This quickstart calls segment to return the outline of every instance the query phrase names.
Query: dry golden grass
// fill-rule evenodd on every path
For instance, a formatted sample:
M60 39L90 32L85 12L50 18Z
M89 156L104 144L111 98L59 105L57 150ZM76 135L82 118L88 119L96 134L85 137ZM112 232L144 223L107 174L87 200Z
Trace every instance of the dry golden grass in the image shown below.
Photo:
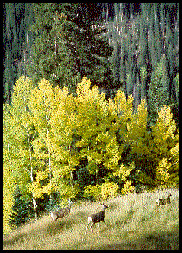
M176 189L169 189L164 191L136 194L131 194L124 196L120 196L111 200L106 202L109 206L106 212L105 224L101 222L99 226L95 225L92 233L91 230L86 231L87 219L88 215L99 211L101 207L100 203L84 202L78 202L73 205L71 212L68 216L53 222L50 216L45 216L41 218L36 222L31 222L24 225L3 238L3 249L6 250L91 250L97 249L101 250L114 249L128 250L133 249L142 250L153 250L166 249L175 250L179 249L179 191ZM170 205L157 207L155 202L158 197L167 196L170 191L172 195Z

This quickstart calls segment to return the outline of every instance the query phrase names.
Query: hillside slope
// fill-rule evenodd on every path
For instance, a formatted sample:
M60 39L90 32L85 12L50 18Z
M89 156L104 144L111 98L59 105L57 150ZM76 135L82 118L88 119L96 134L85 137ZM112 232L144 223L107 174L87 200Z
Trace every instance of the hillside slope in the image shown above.
M179 249L179 191L176 189L166 189L168 190L149 193L131 194L115 198L106 202L109 206L106 212L105 224L101 222L99 227L96 223L92 233L89 229L86 233L87 216L100 210L102 204L93 202L78 202L74 204L69 216L52 223L50 215L40 218L37 222L28 223L17 229L7 236L3 237L3 249L6 250L66 250L88 250L101 249L105 250L109 249L113 250L115 249L128 250L133 249L142 250L157 250L164 249L175 250ZM170 205L157 207L155 202L158 197L167 196L169 192L172 194Z

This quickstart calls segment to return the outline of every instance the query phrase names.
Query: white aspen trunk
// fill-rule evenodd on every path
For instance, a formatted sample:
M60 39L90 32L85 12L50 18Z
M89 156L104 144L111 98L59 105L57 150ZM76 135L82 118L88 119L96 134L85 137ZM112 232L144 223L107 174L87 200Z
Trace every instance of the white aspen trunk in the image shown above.
M73 189L73 173L74 172L70 171L70 182Z
M48 151L49 153L49 174L50 186L52 181L51 178L51 156L50 151ZM52 207L52 194L50 194L50 199L49 199L51 207Z
M33 184L33 180L34 182L33 177L33 171L32 162L31 149L29 145L29 157L30 161L31 171L30 176L32 184ZM34 209L35 216L35 220L37 220L37 205L35 197L34 199L34 195L32 192L32 197Z
M55 35L54 48L54 53L56 56L57 52L57 44L56 37ZM55 22L56 24L56 26L57 28L57 24L56 17L54 17Z
M96 185L98 182L98 168L96 171Z
M27 123L26 122L27 136L28 136L27 139L28 137L29 152L30 165L31 169L30 174L31 183L33 184L33 174L32 159L31 151L30 142L29 135L27 127ZM34 199L34 195L32 192L32 198L34 210L35 218L36 222L37 220L37 205L35 197ZM25 113L26 111L26 105L25 107ZM24 100L25 102L25 97Z
M70 183L73 189L73 173L74 172L70 171ZM69 156L70 154L69 159L71 158L70 149L71 149L69 144ZM69 170L70 168L70 160L69 162Z
M26 76L25 65L26 67L26 50L24 48L23 55L23 59L24 65L23 63L24 67L23 68L24 76Z
M33 179L33 171L32 162L31 149L29 144L29 156L31 169L30 176L31 181L32 185L34 180ZM37 205L35 197L34 199L34 195L32 192L32 196L33 204L34 208L35 220L37 220ZM28 141L29 143L29 139L28 137Z
M108 22L108 6L107 4L106 16L106 22Z
M28 35L28 31L27 33L27 37L26 42L27 40L27 46L29 42Z
M49 166L48 164L49 168L49 176L50 184L51 186L51 180L52 182L51 177L51 170L52 172L51 167L51 155L49 147L49 146L48 144L48 148L49 160ZM49 202L52 208L52 194L50 194L49 201ZM47 140L48 142L49 131L47 127ZM46 120L48 123L48 118L46 114Z
M120 9L121 18L121 22L122 22L123 16L123 12L122 13L121 11L124 11L122 9L122 3L120 3Z
M55 52L54 52L56 56L57 47L56 38L55 41Z

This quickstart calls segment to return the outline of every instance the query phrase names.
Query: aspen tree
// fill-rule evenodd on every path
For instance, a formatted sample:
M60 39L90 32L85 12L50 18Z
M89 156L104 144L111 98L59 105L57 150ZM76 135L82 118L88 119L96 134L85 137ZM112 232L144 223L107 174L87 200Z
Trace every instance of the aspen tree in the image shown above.
M32 83L30 79L24 76L21 76L17 81L14 88L14 92L12 98L12 114L17 127L15 130L15 138L19 144L19 157L21 161L21 165L22 169L27 171L27 170L26 166L30 167L30 180L32 185L34 182L33 176L32 153L32 140L35 133L32 127L32 120L30 112L28 105L32 88ZM34 194L32 192L32 198L34 209L35 215L35 219L37 219L37 210L36 212L37 205Z
M51 143L52 149L52 155L53 163L52 176L53 174L52 182L54 190L58 192L63 199L71 198L75 197L77 191L77 187L74 182L73 174L76 167L79 163L79 154L75 144L77 140L77 135L76 126L77 124L75 110L76 110L75 103L73 95L68 93L68 89L66 86L62 89L56 87L54 91L55 91L55 103L54 112L52 115L50 120L52 141Z
M50 205L52 205L52 186L51 182L52 168L52 159L51 136L50 131L51 127L50 122L50 118L54 108L54 94L53 89L49 82L43 79L38 83L38 86L32 91L30 100L29 101L29 106L31 111L33 123L37 132L37 138L33 142L34 156L37 162L36 167L37 167L35 179L33 185L30 185L30 190L34 192L36 198L42 198L44 193L48 194L50 197Z

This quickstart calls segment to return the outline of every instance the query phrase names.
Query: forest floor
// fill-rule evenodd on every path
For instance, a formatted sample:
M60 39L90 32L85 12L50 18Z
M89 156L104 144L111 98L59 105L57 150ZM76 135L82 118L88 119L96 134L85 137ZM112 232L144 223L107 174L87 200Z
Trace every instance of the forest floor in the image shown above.
M89 228L86 232L87 219L88 215L101 210L101 203L85 201L80 201L73 204L70 214L68 216L53 222L50 215L45 215L36 221L32 221L18 228L8 235L5 235L3 239L3 249L6 250L179 250L179 189L166 189L153 192L147 192L138 194L134 193L123 196L119 196L111 200L105 202L109 207L106 211L105 223L101 222L99 227L97 223L93 229L93 233ZM171 204L160 206L156 206L156 199L163 196L167 197L168 193L172 193Z

